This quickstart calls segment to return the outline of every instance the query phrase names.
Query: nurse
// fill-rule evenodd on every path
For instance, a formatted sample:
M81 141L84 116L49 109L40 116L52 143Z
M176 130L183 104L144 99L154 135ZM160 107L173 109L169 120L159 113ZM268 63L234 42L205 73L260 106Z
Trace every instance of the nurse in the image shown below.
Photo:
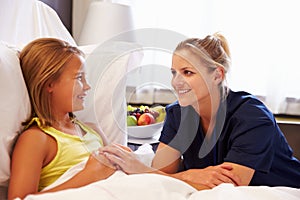
M156 154L152 164L152 171L134 159L131 153L123 151L114 145L103 148L109 159L119 165L121 169L128 173L152 172L165 174L190 183L195 186L204 186L208 188L212 188L222 183L232 183L236 185L254 185L300 187L300 163L295 157L283 134L279 128L273 115L263 103L253 95L243 91L233 91L226 86L226 75L231 65L228 44L224 36L217 32L202 39L191 38L179 43L173 54L171 71L172 75L172 85L179 99L166 107L167 114Z

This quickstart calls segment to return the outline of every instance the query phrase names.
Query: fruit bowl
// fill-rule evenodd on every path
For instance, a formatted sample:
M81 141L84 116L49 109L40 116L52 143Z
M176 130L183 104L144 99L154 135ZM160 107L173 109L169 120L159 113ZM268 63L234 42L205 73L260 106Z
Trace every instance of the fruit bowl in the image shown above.
M140 138L142 139L147 138L151 138L158 134L160 134L161 131L163 126L163 122L159 122L161 123L156 123L148 125L138 126L128 126L127 129L128 135L135 138Z

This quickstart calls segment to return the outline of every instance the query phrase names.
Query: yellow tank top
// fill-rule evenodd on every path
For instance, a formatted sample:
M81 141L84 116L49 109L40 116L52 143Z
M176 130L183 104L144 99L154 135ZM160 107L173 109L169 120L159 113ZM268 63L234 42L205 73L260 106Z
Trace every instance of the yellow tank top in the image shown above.
M75 165L85 160L87 160L92 151L96 150L100 147L103 147L103 143L102 139L99 134L89 127L79 121L75 119L74 122L80 126L86 133L83 137L76 136L64 133L52 127L42 127L38 118L33 118L30 124L36 122L38 126L42 131L51 136L56 140L57 144L57 153L53 160L49 164L42 168L39 185L39 191L53 183L56 180L70 168Z

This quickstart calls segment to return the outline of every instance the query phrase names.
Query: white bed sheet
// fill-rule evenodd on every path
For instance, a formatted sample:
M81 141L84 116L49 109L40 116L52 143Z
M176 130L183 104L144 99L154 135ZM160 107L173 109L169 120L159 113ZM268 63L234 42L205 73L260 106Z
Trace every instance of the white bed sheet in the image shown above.
M125 200L154 200L196 200L203 199L226 200L270 200L300 200L300 189L285 187L252 186L242 186L236 187L231 184L222 184L210 190L206 190L198 191L186 183L177 179L166 176L155 174L145 174L127 175L121 171L117 171L112 176L105 180L99 181L80 188L69 189L61 191L36 195L30 195L25 198L25 200L64 200L69 199L76 200L87 199L91 200L95 199L116 200L124 199ZM150 164L154 154L151 148L146 144L135 152L142 160L146 164ZM50 188L67 180L73 176L84 167L85 163L84 161L69 170L53 184L47 188Z
M37 195L30 195L25 198L25 200L64 200L68 199L77 200L86 198L90 200L96 199L115 200L123 199L127 200L151 200L155 199L160 200L197 200L201 199L228 200L270 200L295 200L300 199L300 189L285 187L250 186L243 186L235 187L231 184L222 184L210 190L197 191L186 183L176 179L161 175L153 174L147 174L127 175L122 172L118 171L106 180L100 181L94 183L80 188L67 190L56 192Z

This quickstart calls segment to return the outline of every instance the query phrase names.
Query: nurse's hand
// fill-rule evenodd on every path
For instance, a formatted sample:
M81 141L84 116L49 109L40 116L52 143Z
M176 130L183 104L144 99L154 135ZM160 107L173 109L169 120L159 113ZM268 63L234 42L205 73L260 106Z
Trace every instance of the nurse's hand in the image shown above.
M207 187L212 188L222 183L230 183L237 186L241 185L241 181L239 177L236 174L232 173L232 166L229 164L220 164L222 165L212 166L202 169L192 169L178 173L176 176L178 176L178 178L182 180L191 182L195 184L207 186Z
M150 172L154 170L153 169L145 165L137 159L136 155L131 151L125 147L117 144L113 144L100 148L99 150L114 166L128 174L133 174Z

